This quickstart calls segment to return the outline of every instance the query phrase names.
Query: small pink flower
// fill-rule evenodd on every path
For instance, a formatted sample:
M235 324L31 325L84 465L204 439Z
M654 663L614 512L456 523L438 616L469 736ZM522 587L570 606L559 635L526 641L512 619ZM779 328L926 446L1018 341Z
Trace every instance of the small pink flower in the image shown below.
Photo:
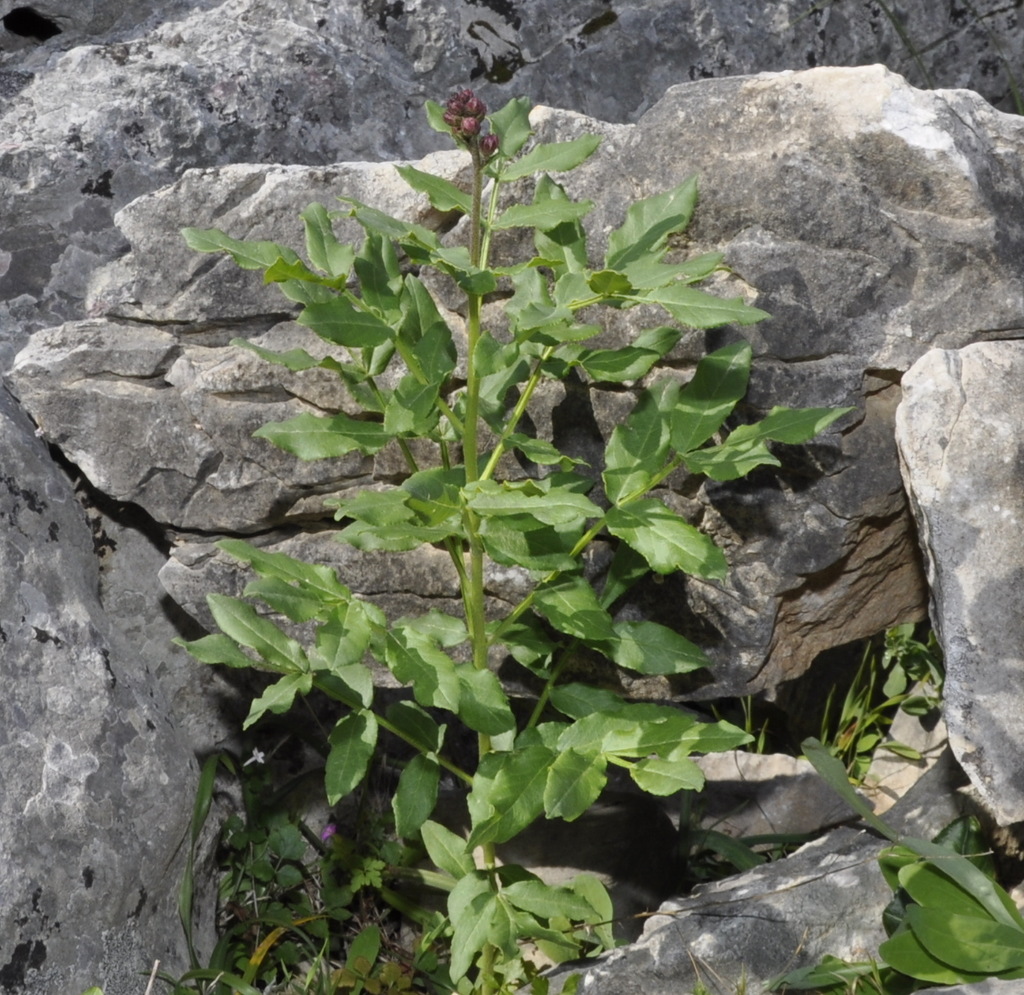
M328 823L321 832L320 837L322 842L326 843L338 832L336 824Z

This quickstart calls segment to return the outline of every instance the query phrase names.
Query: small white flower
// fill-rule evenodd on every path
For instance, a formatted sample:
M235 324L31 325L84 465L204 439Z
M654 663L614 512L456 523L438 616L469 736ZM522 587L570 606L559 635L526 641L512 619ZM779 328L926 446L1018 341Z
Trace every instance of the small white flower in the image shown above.
M265 763L265 753L257 748L253 748L252 756L243 763L243 768L248 766L253 763L261 764L261 765Z

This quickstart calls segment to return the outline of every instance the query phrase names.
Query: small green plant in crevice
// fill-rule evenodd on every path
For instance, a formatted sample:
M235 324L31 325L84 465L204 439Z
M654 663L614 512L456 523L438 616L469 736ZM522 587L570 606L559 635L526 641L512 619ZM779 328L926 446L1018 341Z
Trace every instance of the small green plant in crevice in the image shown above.
M337 375L360 414L307 412L255 433L304 460L393 449L406 464L402 483L338 502L338 541L383 555L431 546L446 553L460 582L462 611L392 618L353 593L333 570L233 539L219 545L257 573L240 599L212 593L207 600L220 631L184 645L202 663L259 668L277 678L252 704L246 729L268 712L283 713L314 690L337 703L342 713L326 738L325 789L331 806L360 787L386 731L409 748L390 807L397 836L424 847L446 892L444 925L430 932L431 949L445 952L434 976L440 991L512 992L536 975L522 953L527 942L557 963L611 946L610 900L597 879L583 873L567 886L548 886L524 868L497 862L495 849L539 818L575 820L599 798L612 767L624 771L640 789L659 796L700 789L704 780L690 754L732 748L748 740L744 731L724 722L703 722L670 705L633 702L581 679L572 662L585 652L642 675L679 675L707 665L705 653L668 626L615 615L620 599L649 572L722 579L728 563L714 542L673 510L669 479L685 475L728 481L780 461L768 443L805 443L850 409L773 409L760 422L726 426L747 388L752 349L741 340L704 356L685 385L671 375L653 379L609 438L598 468L529 433L528 408L541 383L574 375L617 389L647 377L689 329L749 324L767 316L739 299L722 299L695 286L723 267L720 254L671 259L669 238L687 228L698 197L694 179L631 205L595 267L582 222L594 204L574 201L550 174L574 170L598 148L597 136L533 145L528 101L516 98L492 115L471 91L459 91L444 105L428 104L428 119L469 155L472 167L469 190L405 164L397 172L444 217L466 216L466 244L450 246L434 232L344 196L340 212L312 204L303 214L308 262L282 244L238 240L216 229L184 231L189 245L202 252L227 252L240 266L260 270L302 309L296 319L331 346L326 359L299 348L280 353L238 341L266 359L297 372L320 367ZM595 343L602 308L623 311L641 306L660 309L667 321L618 346ZM487 598L486 562L522 572L528 592L502 615ZM442 774L463 789L470 827L463 837L433 818ZM532 233L532 252L518 262L497 266L490 260L493 236L516 229ZM501 659L524 672L537 697L516 710L491 665ZM428 273L461 293L464 328L454 332L426 287ZM372 660L411 694L384 702L373 684ZM332 225L337 217L353 218L365 233L360 245L340 243ZM475 735L475 757L461 760L450 748L451 728ZM505 329L491 330L483 323L484 303L503 298ZM607 574L594 579L586 568L595 543L611 553ZM360 955L343 977L367 988L367 955ZM532 183L532 194L506 204L509 183ZM288 624L312 627L310 640L298 642Z
M906 744L886 739L887 732L898 710L922 718L939 713L944 675L940 651L934 633L929 632L924 643L915 638L914 624L904 624L886 631L881 652L873 639L866 643L858 669L837 710L834 690L827 698L822 719L820 738L834 755L844 763L852 780L858 784L863 781L878 750L882 749L911 760L921 760L920 752Z
M852 788L843 765L817 740L807 740L804 745L805 753L826 781L870 826L894 843L879 855L880 868L895 895L880 915L888 939L880 945L877 959L853 963L829 956L816 965L799 969L773 980L771 990L811 990L833 994L856 992L865 995L898 995L935 985L951 985L996 978L1008 980L1024 978L1024 918L1003 888L994 880L994 863L977 819L966 816L951 823L932 841L899 837Z

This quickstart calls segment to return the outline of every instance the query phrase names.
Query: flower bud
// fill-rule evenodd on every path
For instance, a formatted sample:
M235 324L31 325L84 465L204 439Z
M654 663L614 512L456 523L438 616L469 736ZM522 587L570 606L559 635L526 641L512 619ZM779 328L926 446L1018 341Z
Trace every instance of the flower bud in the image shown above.
M485 158L489 159L498 151L499 143L498 135L493 134L489 134L480 139L480 148L481 152Z
M480 120L475 117L464 117L461 121L461 133L466 137L476 135L480 132Z
M463 113L476 118L481 119L486 115L486 104L474 95L465 101L463 108Z

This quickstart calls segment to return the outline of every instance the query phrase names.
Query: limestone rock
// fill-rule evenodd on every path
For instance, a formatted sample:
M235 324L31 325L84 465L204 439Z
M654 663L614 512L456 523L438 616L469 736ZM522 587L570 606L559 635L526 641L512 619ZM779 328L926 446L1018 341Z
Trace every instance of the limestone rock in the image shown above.
M1024 821L1024 775L1019 758L1024 729L1016 690L1024 673L1024 624L1018 604L1024 570L1019 563L1020 524L1024 519L1024 477L1021 470L1020 439L1024 416L1018 400L1024 369L1024 342L1002 341L928 352L906 374L896 423L904 472L926 557L932 602L931 619L941 637L945 660L945 716L953 751L990 808L1003 825Z
M178 888L195 781L195 763L190 744L179 734L155 680L109 623L98 600L98 567L84 514L69 485L6 392L0 391L0 523L0 632L4 677L0 716L0 988L30 995L78 991L102 981L110 995L137 991L139 975L157 959L181 965L186 959L182 934L166 925L175 919Z

